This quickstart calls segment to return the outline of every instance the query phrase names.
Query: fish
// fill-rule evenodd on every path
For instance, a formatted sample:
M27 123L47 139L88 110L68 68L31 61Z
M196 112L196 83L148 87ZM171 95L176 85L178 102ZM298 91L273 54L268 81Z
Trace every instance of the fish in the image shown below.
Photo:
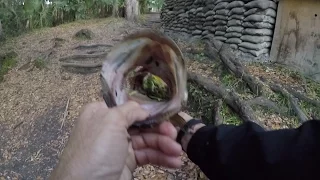
M106 103L109 108L115 107L123 104L129 101L134 101L140 104L141 107L147 111L150 115L146 120L135 123L133 126L138 127L150 126L158 124L174 116L181 111L182 107L186 105L188 98L186 61L178 45L168 36L161 32L153 30L145 30L130 34L115 46L111 50L103 61L102 68L100 75L103 97ZM147 74L151 74L162 79L166 86L160 87L167 87L168 98L161 101L152 99L138 91L143 87L143 81Z

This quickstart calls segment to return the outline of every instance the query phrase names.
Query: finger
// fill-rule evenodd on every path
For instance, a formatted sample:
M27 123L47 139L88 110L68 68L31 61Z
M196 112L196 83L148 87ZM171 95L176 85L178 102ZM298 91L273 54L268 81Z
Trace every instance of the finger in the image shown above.
M150 164L167 167L170 168L180 168L182 165L182 161L180 157L181 156L170 156L166 155L163 153L162 152L151 149L145 149L141 150L136 150L135 153L136 160L138 165L142 166L143 165Z
M177 131L176 129L171 122L167 121L162 122L160 125L159 125L153 128L147 129L141 129L140 132L143 133L156 133L164 135L169 137L173 139L176 139L177 135ZM138 132L136 131L131 131L136 133Z
M116 109L120 111L125 117L126 122L128 127L132 125L134 122L138 121L142 121L146 119L149 115L149 113L145 110L137 103L133 101L130 101L126 103L117 107Z
M131 137L133 150L134 149L137 150L149 148L153 149L158 150L168 155L173 156L177 156L181 154L182 152L182 148L180 144L179 144L174 140L167 136L151 133L144 133L142 134L137 136L133 136Z

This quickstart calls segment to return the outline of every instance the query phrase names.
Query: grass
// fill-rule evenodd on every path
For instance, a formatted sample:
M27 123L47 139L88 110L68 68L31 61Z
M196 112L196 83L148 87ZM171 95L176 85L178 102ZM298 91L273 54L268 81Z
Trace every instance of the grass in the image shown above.
M208 92L204 89L193 83L188 83L188 90L189 94L188 103L188 110L191 115L196 118L200 118L207 124L212 123L213 115L213 110L214 106L217 101L217 100L212 94ZM231 110L224 102L223 105L220 110L220 115L224 120L223 124L234 125L238 125L242 123L242 122L238 116L234 113Z
M17 64L17 58L16 60L17 54L14 52L10 52L6 54L2 57L0 57L0 81L1 83L4 79L4 74L5 76L8 72L9 71Z
M39 69L44 69L46 67L46 63L44 59L40 58L37 58L34 62L34 66Z

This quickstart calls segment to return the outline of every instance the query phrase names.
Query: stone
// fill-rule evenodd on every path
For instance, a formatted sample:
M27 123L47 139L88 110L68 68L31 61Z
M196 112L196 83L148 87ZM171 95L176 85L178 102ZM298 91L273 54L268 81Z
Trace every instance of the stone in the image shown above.
M92 39L94 35L94 33L89 29L83 29L79 30L74 36L77 38L86 39Z

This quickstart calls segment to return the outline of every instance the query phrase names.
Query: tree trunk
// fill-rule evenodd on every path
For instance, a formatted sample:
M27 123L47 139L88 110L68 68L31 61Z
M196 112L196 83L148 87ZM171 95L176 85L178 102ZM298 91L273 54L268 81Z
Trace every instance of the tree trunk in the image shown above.
M138 0L126 0L125 3L126 8L125 11L126 11L125 16L128 21L136 21L139 14L139 4Z
M119 5L118 4L119 0L113 0L113 7L112 16L114 17L118 17L119 16L119 12L118 14L119 10L118 9Z

